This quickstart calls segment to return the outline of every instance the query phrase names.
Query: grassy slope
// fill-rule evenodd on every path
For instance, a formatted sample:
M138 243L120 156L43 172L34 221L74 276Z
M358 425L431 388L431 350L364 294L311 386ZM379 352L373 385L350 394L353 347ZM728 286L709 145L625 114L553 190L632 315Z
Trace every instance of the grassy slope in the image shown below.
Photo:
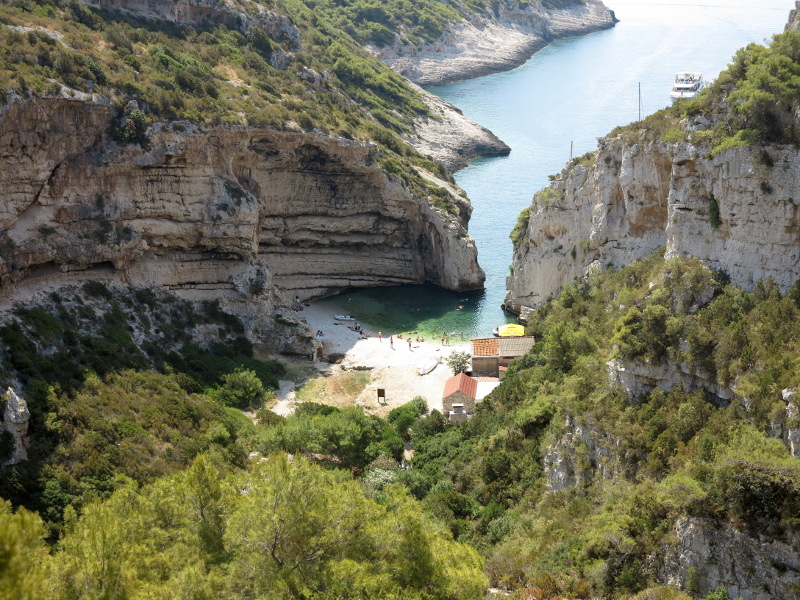
M202 30L163 22L139 20L117 14L94 11L75 1L23 0L0 6L0 100L7 101L14 95L52 96L62 94L93 93L110 98L118 110L118 117L110 133L117 141L147 145L146 128L151 122L187 120L201 125L245 125L283 130L308 131L376 143L382 151L375 154L378 163L391 174L400 177L413 190L444 210L455 212L440 189L419 175L413 167L418 166L450 180L440 164L425 158L401 140L398 134L410 132L413 119L429 114L419 95L389 68L370 56L354 40L298 0L263 3L268 9L287 16L300 33L300 48L289 38L272 39L259 27L231 29L223 23Z

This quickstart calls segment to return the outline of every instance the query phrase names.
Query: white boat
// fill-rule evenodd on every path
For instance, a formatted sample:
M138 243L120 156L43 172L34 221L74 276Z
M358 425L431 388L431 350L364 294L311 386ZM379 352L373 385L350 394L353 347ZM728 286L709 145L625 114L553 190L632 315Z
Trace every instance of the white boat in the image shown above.
M702 74L698 72L680 72L676 74L670 94L673 103L680 99L691 99L696 97L704 87L705 83Z
M335 319L337 320L344 321L354 321L356 320L354 316L350 315L335 315Z
M419 375L425 375L433 371L437 367L441 360L441 357L436 357L418 368Z

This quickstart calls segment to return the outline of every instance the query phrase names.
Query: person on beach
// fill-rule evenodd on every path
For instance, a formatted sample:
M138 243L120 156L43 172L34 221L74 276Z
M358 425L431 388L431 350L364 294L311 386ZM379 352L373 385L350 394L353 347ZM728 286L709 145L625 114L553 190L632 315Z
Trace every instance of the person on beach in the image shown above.
M382 342L382 332L380 331L379 330L378 335L379 342Z
M412 348L412 340L409 336L407 339L407 340L410 352L411 351L413 351Z
M393 336L390 336L390 348L393 349ZM379 335L380 337L380 332Z

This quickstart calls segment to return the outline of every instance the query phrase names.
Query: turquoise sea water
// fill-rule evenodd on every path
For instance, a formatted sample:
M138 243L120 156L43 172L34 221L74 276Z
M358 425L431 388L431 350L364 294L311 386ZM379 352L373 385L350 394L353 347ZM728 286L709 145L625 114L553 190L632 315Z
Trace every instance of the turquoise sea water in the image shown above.
M495 326L508 320L501 310L512 251L509 235L520 211L530 205L533 194L548 183L547 175L559 172L570 158L570 144L574 157L595 149L597 139L615 127L638 120L640 88L643 117L669 104L668 92L675 73L684 70L700 71L711 80L728 64L735 51L751 42L762 43L782 31L794 2L790 0L708 0L704 2L641 0L605 0L621 21L613 29L555 42L517 69L429 90L462 109L467 117L489 128L513 149L508 157L477 160L456 174L456 180L466 191L475 206L469 228L478 245L479 262L487 273L486 290L476 293L450 293L432 286L409 286L353 291L324 301L355 315L373 329L394 332L418 330L438 336L444 331L464 332L466 336L487 336Z

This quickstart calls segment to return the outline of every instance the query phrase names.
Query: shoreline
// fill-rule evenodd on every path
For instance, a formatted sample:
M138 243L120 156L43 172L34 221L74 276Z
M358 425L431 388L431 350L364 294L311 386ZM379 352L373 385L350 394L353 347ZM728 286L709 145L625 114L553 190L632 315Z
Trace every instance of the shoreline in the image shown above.
M441 339L417 341L412 337L410 348L406 338L410 332L383 332L382 341L377 338L378 331L371 331L367 339L352 329L356 322L336 320L336 308L312 303L293 315L296 319L303 319L313 334L321 330L323 336L313 336L323 347L322 360L313 362L317 373L325 379L352 372L369 372L370 380L362 391L357 394L351 404L362 407L367 413L385 416L392 409L407 403L417 396L421 396L427 400L429 410L442 410L442 394L445 384L453 375L445 360L453 352L470 352L470 340L453 340L453 344L441 345ZM420 376L418 369L422 366L429 365L438 358L439 364L429 373ZM377 389L385 389L385 402L378 402ZM338 359L340 354L341 359L332 364L323 360L332 356ZM405 334L402 342L397 335L401 333ZM282 404L282 412L287 410Z
M523 64L537 52L553 41L612 28L619 21L612 10L607 8L601 0L587 0L586 3L563 9L545 9L535 5L525 9L510 9L504 4L500 6L496 17L477 16L450 26L436 42L418 45L398 44L389 48L366 48L376 57L412 82L423 87L447 84L510 70Z

